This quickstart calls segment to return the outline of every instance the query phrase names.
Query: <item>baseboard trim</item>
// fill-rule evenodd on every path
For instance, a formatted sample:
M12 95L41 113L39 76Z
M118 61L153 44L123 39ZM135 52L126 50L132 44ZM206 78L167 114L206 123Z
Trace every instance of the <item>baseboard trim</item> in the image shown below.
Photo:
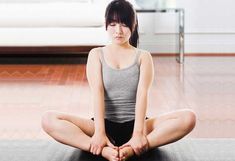
M235 56L235 53L186 53L185 56L213 56L217 57L220 56L218 57L231 56Z
M9 46L11 47L5 46L0 46L0 55L5 54L25 54L23 55L32 54L69 54L82 54L86 53L86 54L92 49L98 47L102 47L99 45L86 45L88 46L83 45L77 46Z
M235 56L235 53L186 53L183 55L187 57L190 56L190 57L193 56L191 57L196 56L194 57L198 56L203 57L203 56L208 57L208 56L215 57L224 57ZM151 53L152 55L157 56L166 57L173 56L177 56L180 54L172 53Z

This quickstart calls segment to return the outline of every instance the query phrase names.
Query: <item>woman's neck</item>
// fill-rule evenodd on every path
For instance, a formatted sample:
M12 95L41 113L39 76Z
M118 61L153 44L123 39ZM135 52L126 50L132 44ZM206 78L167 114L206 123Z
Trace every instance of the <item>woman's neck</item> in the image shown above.
M123 50L132 49L133 47L128 43L124 44L120 44L122 45L116 44L111 44L109 45L110 49L115 50L113 51Z

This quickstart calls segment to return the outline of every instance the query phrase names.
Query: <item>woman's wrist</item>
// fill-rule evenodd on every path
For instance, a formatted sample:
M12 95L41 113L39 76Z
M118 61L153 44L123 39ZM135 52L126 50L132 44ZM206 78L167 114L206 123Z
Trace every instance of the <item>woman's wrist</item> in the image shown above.
M137 122L136 123L133 130L133 135L139 135L144 133L144 129L143 131L144 128L142 124Z
M96 118L95 119L95 133L97 134L101 134L99 135L103 134L104 135L105 134L105 130L104 119L100 119L103 117L98 117Z
M143 135L143 130L134 130L133 132L133 136L139 135Z
M103 130L99 129L95 129L95 134L102 135L106 135L106 133L104 129Z

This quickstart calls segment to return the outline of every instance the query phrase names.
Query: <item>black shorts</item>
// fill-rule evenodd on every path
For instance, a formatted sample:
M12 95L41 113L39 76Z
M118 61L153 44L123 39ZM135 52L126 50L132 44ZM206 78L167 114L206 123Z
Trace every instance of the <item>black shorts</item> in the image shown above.
M109 139L113 145L114 144L116 146L120 146L124 144L130 140L132 136L134 126L134 122L135 120L130 121L122 123L113 122L106 119L105 120L105 128L106 134ZM94 120L94 118L91 119Z
M105 120L105 128L106 134L110 141L110 142L116 146L120 146L129 141L132 136L134 125L134 120L122 123L113 122L106 119ZM91 119L94 120L94 118Z

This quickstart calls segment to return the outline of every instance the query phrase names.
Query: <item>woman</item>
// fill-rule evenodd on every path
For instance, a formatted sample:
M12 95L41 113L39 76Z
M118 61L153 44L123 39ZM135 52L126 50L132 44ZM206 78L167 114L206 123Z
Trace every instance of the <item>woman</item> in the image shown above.
M113 161L124 160L135 154L139 155L153 148L161 146L178 140L190 132L195 127L195 114L189 110L179 110L152 118L146 118L146 113L148 97L148 93L154 77L154 69L151 54L143 50L137 49L138 35L138 26L137 17L132 5L127 0L114 0L107 6L105 15L106 25L106 29L111 39L111 43L101 48L96 48L91 50L88 57L87 68L87 76L89 84L91 88L92 98L94 109L94 119L85 119L69 114L50 111L45 113L42 118L42 127L47 133L59 142L90 152L95 155L101 155L108 160Z

